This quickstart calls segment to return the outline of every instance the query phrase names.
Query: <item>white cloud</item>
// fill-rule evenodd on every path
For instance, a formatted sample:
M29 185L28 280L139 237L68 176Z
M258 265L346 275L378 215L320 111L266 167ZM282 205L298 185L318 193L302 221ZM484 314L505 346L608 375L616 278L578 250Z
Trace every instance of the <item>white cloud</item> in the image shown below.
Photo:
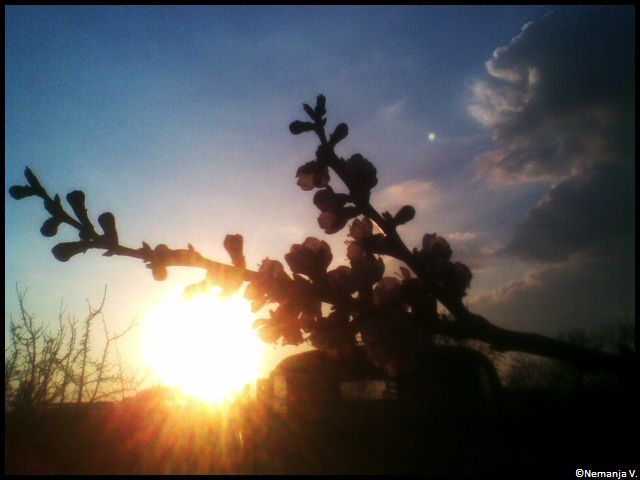
M380 191L374 191L373 196L373 203L382 210L388 210L392 213L395 213L394 209L398 209L404 205L411 205L418 210L426 210L434 206L440 194L435 184L424 180L409 180L385 188Z
M479 239L482 235L478 232L454 232L446 234L447 240L451 243L457 243L464 244L472 242Z

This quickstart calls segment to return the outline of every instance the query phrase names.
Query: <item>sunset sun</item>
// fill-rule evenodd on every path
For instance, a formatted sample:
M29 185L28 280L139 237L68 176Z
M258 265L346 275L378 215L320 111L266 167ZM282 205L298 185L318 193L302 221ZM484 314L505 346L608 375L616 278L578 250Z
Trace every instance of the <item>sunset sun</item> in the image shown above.
M190 300L184 299L176 292L154 309L148 317L144 338L144 357L156 376L166 385L178 387L183 393L210 402L219 402L230 397L235 392L240 392L243 386L257 378L262 360L264 345L251 327L252 317L249 303L239 294L229 299L223 299L213 294L200 295Z

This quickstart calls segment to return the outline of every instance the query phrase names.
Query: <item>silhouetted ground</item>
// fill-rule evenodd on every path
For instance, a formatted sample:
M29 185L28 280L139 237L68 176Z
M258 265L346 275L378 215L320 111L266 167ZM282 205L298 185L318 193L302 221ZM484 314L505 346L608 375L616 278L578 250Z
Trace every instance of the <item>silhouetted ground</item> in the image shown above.
M441 418L422 420L380 415L376 417L327 413L321 423L282 419L254 402L236 405L228 415L196 409L131 404L119 409L112 405L89 408L65 408L36 413L5 413L5 474L171 474L227 473L250 474L312 474L316 473L383 474L556 474L573 478L576 468L617 471L638 468L637 397L635 388L600 391L595 389L567 395L552 391L505 392L501 418L490 423Z

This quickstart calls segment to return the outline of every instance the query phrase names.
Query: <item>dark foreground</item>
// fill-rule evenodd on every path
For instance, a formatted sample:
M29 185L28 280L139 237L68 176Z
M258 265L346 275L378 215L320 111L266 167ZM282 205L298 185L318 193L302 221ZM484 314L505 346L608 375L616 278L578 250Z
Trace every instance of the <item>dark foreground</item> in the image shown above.
M371 417L327 412L322 422L282 419L256 402L237 403L225 415L200 409L147 404L122 406L111 404L88 408L62 408L32 413L5 413L5 474L413 474L515 474L519 475L557 474L574 479L576 468L617 472L635 469L640 474L637 410L634 391L587 391L580 397L564 398L552 392L506 392L499 418L490 422L457 421L453 418L421 420L382 415Z

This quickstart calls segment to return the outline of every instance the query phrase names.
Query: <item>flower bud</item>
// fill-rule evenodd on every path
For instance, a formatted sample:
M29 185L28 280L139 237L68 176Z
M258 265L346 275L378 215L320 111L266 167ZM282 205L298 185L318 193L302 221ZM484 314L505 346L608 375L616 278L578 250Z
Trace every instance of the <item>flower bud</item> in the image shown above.
M361 155L359 154L355 154L345 162L345 174L351 184L351 187L359 191L369 191L378 184L377 175L377 171L373 164Z
M304 122L297 120L290 124L289 128L290 132L294 135L298 135L306 132L313 131L315 127L313 123L309 122Z
M324 116L326 113L326 97L322 94L317 97L317 100L315 110L316 115L320 117Z
M27 168L29 167L25 168L25 176L29 183L33 188L35 192L41 191L44 192L44 190L37 178L29 168Z
M303 108L310 118L315 119L315 112L314 110L309 104L303 103Z
M103 230L105 240L110 247L116 247L119 241L116 227L116 223L114 215L110 212L105 212L99 216L98 221L99 224Z
M59 226L61 222L58 217L51 217L44 222L40 230L41 234L46 237L52 237L56 235Z
M458 288L462 294L468 288L473 277L472 273L469 267L459 262L455 262L456 273L455 275Z
M54 256L57 260L62 262L66 262L75 255L80 253L84 253L88 249L88 245L84 242L65 242L57 245L52 248L52 252Z
M405 205L397 213L394 218L394 223L397 225L401 225L405 224L413 219L415 215L415 209L409 205Z
M259 269L259 273L275 277L279 277L286 274L283 267L282 263L276 260L272 260L266 257L261 263Z
M317 219L319 226L328 234L336 233L341 228L337 228L339 223L340 218L339 214L329 211L321 212Z
M322 211L328 211L337 212L346 202L337 195L329 185L325 188L317 191L314 196L313 201L314 205Z
M29 186L23 186L18 185L10 187L9 192L12 198L18 200L35 195L35 192L33 188Z
M237 267L245 267L246 263L245 258L243 254L243 236L239 234L233 235L226 235L223 243L224 247L229 254L232 260L233 265Z
M333 132L330 136L329 140L329 144L333 146L337 145L338 143L348 136L348 126L344 123L340 123Z
M152 267L152 272L153 276L156 281L163 281L167 279L168 273L167 268L163 265L156 265Z
M76 216L83 224L88 222L87 211L85 204L85 195L83 191L75 190L67 194L66 198Z

